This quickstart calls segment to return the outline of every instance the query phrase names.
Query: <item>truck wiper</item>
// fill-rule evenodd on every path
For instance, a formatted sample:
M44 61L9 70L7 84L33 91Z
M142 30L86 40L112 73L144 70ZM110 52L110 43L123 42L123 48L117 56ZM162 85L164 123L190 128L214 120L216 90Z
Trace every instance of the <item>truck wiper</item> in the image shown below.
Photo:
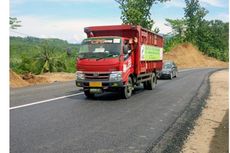
M97 58L96 61L103 59L105 57L100 57L102 58Z
M84 57L85 58L79 58L79 60L88 59Z
M113 54L109 54L105 57L101 57L96 59L96 61L109 57L113 56Z

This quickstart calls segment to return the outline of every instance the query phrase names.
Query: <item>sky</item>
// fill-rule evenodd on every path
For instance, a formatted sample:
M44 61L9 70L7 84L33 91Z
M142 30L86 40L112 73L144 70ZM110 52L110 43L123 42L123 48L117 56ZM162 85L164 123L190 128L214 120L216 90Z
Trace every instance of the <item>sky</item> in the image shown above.
M10 0L10 17L17 17L21 22L22 27L15 30L10 29L10 36L32 36L42 38L57 38L61 39L66 40L71 43L80 43L86 36L84 32L84 27L90 26L103 25L112 25L121 24L122 22L120 18L121 14L118 3L113 0ZM151 16L155 23L154 26L159 28L161 33L165 34L171 32L171 28L165 25L166 21L165 20L166 18L175 19L181 19L184 15L184 9L185 5L184 0L173 0L163 3L158 3L153 5L151 9ZM229 19L229 4L228 0L200 0L201 6L206 8L209 12L205 18L209 20L218 19L228 23Z

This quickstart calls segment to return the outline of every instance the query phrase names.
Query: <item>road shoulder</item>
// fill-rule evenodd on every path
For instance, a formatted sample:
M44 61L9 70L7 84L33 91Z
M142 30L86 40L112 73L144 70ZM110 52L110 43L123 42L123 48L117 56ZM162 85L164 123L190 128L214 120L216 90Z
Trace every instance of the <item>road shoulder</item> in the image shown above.
M158 140L154 142L147 148L146 152L156 153L169 152L180 152L185 140L195 125L196 120L200 115L202 111L206 104L206 100L208 99L210 91L210 81L209 77L215 72L220 70L222 69L215 69L217 70L210 71L210 73L206 76L201 84L201 85L192 99L185 109L180 115L165 132L162 136L158 138Z
M202 112L200 117L196 120L194 129L190 133L183 147L182 152L185 153L189 153L193 152L200 153L228 152L228 96L228 70L223 70L213 74L210 78L210 87L211 87L209 96L207 100L206 105Z

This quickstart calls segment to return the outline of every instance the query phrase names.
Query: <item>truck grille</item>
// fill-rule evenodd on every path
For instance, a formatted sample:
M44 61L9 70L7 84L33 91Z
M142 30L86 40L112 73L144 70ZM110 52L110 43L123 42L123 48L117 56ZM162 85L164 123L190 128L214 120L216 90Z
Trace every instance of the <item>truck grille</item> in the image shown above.
M85 79L88 80L99 80L97 81L101 80L104 81L108 81L109 79L109 77L110 73L104 73L92 72L88 73L89 72L85 73Z

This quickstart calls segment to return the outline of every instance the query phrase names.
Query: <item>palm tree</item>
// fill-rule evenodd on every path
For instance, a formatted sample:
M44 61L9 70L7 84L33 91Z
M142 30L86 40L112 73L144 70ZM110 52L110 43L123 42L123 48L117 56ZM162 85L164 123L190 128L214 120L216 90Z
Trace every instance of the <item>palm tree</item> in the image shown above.
M64 61L64 59L66 55L65 53L61 54L58 54L55 46L50 46L46 40L40 47L41 50L37 57L36 56L36 61L42 65L40 73L48 72L63 71L66 69L65 59Z

